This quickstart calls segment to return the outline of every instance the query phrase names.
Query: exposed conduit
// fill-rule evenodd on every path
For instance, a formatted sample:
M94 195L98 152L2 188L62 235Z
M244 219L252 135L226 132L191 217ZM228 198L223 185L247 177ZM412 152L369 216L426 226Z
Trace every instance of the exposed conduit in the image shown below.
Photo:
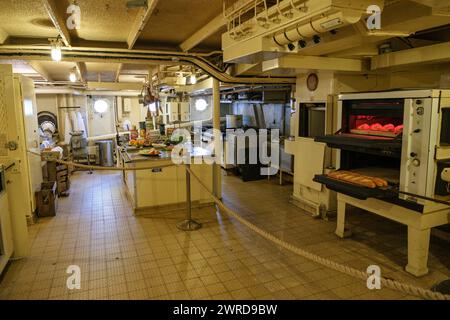
M242 76L236 77L228 74L226 69L221 69L206 59L210 54L198 54L174 52L139 50L111 49L103 48L87 48L74 47L70 48L63 48L63 61L84 62L101 62L118 63L143 64L152 62L171 63L184 63L193 65L199 68L212 77L224 83L239 84L295 84L297 78L293 77L262 77ZM5 59L36 60L50 60L50 46L8 46L0 46L0 58Z

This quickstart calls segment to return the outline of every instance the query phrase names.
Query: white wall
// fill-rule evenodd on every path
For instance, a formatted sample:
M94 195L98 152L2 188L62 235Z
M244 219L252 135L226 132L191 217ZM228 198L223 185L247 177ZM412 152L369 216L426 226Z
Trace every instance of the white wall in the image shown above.
M57 98L56 94L38 94L36 95L37 105L37 109L38 113L42 111L52 112L53 114L57 115L58 111L57 104Z
M96 136L103 135L111 134L116 132L115 125L115 113L116 97L112 96L92 96L87 98L87 102L88 126L89 136L92 137ZM107 101L109 107L105 113L100 114L94 110L94 102L101 99Z
M120 124L123 124L123 121L128 120L134 125L138 128L139 126L139 122L144 121L147 115L147 109L142 106L144 105L139 104L139 97L117 97L117 104L118 116ZM123 112L123 99L131 99L131 112Z
M87 101L86 96L82 95L62 94L37 94L36 97L37 104L37 108L38 112L46 111L51 112L57 116L58 122L58 128L60 135L60 139L64 141L65 131L65 113L71 110L65 109L62 108L77 106L81 108L77 109L72 109L80 112L84 120L86 128L87 126L87 115L86 111Z

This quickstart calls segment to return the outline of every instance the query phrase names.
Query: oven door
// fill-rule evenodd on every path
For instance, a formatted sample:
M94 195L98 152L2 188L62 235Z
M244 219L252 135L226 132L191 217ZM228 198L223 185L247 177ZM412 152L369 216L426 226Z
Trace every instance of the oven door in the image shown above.
M450 167L450 99L443 99L440 108L440 117L439 121L440 125L439 144L437 148L435 153L436 167L436 171L435 194L439 196L448 197L450 196L450 183L442 179L441 175L443 170Z
M404 99L358 99L356 100L340 100L338 105L337 128L340 130L334 134L314 137L316 141L326 143L329 147L344 150L396 158L401 158L402 150L402 135L404 116Z
M402 140L398 138L393 138L358 134L348 133L342 133L338 132L338 133L331 135L317 136L314 141L326 143L328 147L339 149L358 152L395 158L401 158L402 144Z
M329 189L334 191L338 193L344 194L361 200L366 200L370 198L373 198L381 200L404 207L422 214L424 206L421 204L401 199L398 195L394 188L390 187L382 189L383 188L369 188L362 186L338 180L330 177L326 175L316 175L313 180L324 185Z

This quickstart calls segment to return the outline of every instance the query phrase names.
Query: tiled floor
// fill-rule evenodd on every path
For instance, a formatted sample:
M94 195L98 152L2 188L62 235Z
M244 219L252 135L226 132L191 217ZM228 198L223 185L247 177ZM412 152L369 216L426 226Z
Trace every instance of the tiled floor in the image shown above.
M387 289L367 290L365 282L336 272L280 249L256 235L237 222L211 208L193 210L194 217L204 224L201 230L189 233L178 231L175 223L183 218L183 212L136 217L132 212L121 183L121 175L113 173L95 173L91 175L79 172L74 175L70 197L61 200L57 217L42 219L30 228L31 252L29 258L12 263L0 284L0 299L398 299L413 298ZM406 261L406 231L404 227L361 211L352 212L348 218L354 234L353 238L342 240L334 236L335 222L314 219L289 203L291 185L277 186L277 180L242 183L238 178L226 176L223 187L225 202L254 223L288 241L322 256L364 270L371 264L380 265L384 276L428 287L449 277L450 256L448 243L432 239L429 263L431 273L417 280L401 270ZM65 284L68 276L66 272L68 265L78 265L81 269L81 290L69 290Z

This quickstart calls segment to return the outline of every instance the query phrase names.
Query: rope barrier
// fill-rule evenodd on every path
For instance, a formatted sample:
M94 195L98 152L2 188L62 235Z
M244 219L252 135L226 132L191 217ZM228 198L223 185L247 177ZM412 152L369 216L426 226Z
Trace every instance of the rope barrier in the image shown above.
M212 193L209 189L190 168L186 168L190 173L199 183L212 197L217 206L226 213L234 218L254 232L266 239L289 251L321 265L356 278L367 280L367 273L335 262L330 260L316 255L312 253L297 247L287 242L276 237L268 232L261 229L244 218L228 207L218 198ZM450 300L450 295L444 295L444 294L397 281L380 277L381 284L386 287L404 293L430 300Z
M289 251L321 265L326 267L359 279L367 280L367 273L341 264L319 256L298 247L292 244L280 239L266 231L263 230L250 222L225 205L221 200L212 193L206 185L187 165L186 169L211 196L218 207L224 212L237 220L242 224L257 234L264 238ZM450 295L444 294L397 281L381 277L380 281L383 286L403 293L429 300L450 300ZM51 161L72 166L94 170L113 170L120 171L147 170L155 168L160 168L174 166L179 166L172 163L171 164L133 168L118 167L108 168L97 166L85 165L57 159ZM35 154L37 153L29 152Z
M179 165L172 163L160 165L147 166L139 167L105 167L93 165L88 165L77 163L70 161L61 160L57 159L53 159L49 160L45 160L47 161L54 162L74 167L79 168L90 170L103 171L132 171L149 170L157 168L163 168L175 166L179 166ZM41 154L35 152L29 151L28 152L28 153L42 157L41 156Z
M160 165L147 166L139 167L105 167L93 165L86 165L67 161L61 160L55 160L55 162L62 164L69 165L74 167L86 169L90 170L103 171L133 171L148 170L158 168L163 168L167 167L178 166L177 164L172 163Z

